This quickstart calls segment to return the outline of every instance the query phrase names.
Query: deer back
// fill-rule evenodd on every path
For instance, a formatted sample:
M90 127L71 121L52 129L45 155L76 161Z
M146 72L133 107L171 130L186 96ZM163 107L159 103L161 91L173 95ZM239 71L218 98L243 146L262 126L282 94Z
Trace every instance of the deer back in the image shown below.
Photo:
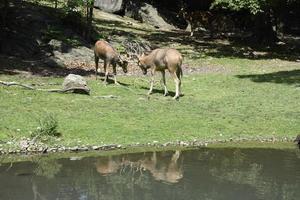
M109 61L112 62L117 62L119 59L119 55L116 51L108 42L101 40L100 40L95 43L95 47L94 49L95 55L103 60Z

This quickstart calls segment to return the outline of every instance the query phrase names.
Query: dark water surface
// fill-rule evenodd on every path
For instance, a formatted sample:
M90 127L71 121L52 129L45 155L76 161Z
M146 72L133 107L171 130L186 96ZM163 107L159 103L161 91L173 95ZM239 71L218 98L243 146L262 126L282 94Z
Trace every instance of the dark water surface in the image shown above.
M277 200L300 200L300 150L296 149L286 150L262 149L240 149L224 148L208 149L204 148L199 150L156 152L132 154L125 154L117 156L80 157L80 154L74 154L72 158L62 159L51 159L47 156L31 158L31 161L0 164L0 200L111 200L120 199L173 200L179 199L190 200L236 200Z

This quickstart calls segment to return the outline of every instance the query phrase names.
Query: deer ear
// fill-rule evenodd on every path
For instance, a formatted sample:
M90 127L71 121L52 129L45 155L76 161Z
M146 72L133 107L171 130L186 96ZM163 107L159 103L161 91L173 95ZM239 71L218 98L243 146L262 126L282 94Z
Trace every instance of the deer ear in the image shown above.
M141 55L137 56L137 57L139 61L145 56L144 51Z

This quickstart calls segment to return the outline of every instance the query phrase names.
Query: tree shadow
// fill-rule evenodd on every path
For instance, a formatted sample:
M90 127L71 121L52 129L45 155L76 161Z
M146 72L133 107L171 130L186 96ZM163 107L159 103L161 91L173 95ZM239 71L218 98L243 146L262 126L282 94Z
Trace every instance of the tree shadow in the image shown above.
M296 37L291 37L284 42L276 44L268 45L263 44L259 44L251 39L251 37L245 37L239 36L242 34L233 34L229 36L221 33L213 38L211 38L207 32L201 32L195 33L195 36L191 37L189 36L189 32L177 30L175 31L164 31L156 32L148 35L140 36L146 39L152 44L159 46L169 45L175 42L184 45L190 45L195 52L195 55L189 55L193 60L193 56L197 58L196 54L202 54L205 56L209 56L219 58L225 57L240 58L257 60L260 59L272 59L276 58L289 61L296 61L300 59L300 38Z
M229 38L230 45L216 45L214 51L208 52L206 55L219 58L226 57L230 57L259 60L264 59L278 59L290 61L297 61L300 57L300 49L299 51L300 43L300 39L296 38L296 37L289 41L285 43L283 42L279 43L275 43L267 45L263 44L259 44L255 41L250 38L233 37Z
M49 47L48 42L52 39L57 39L63 35L66 40L74 36L79 37L80 44L74 43L66 46L64 42L58 47L63 54L78 46L84 46L90 48L90 44L81 40L77 33L70 29L66 30L63 22L59 16L63 12L53 8L37 5L23 0L21 4L14 3L18 1L12 1L8 11L8 26L4 33L0 31L0 55L0 74L14 75L23 73L21 71L29 72L34 75L49 76L64 76L70 73L76 73L82 75L93 75L95 71L89 68L79 67L66 68L55 60L48 60L54 55L54 49ZM221 34L215 38L210 38L207 33L199 31L195 33L195 37L190 37L189 32L181 30L167 31L158 30L156 31L149 31L139 27L135 27L129 23L112 20L95 19L94 22L100 24L101 28L94 32L93 43L100 38L98 33L110 36L116 36L117 40L123 37L136 39L140 38L144 39L150 43L152 49L160 47L170 47L175 43L181 45L185 45L188 47L179 47L182 54L192 59L197 59L209 56L218 58L225 57L252 59L272 59L277 58L290 61L295 61L300 59L300 38L293 38L285 44L269 46L256 43L249 38L235 35L230 36ZM227 43L217 41L227 39ZM54 27L58 26L58 30Z
M300 87L300 70L292 70L290 71L282 71L264 74L259 74L241 75L237 75L236 77L243 79L250 79L251 81L260 83L267 82L281 84L296 85L296 87Z
M7 19L5 27L0 32L0 74L13 75L28 73L33 75L48 76L64 76L71 73L74 73L82 75L89 75L94 73L94 70L86 69L79 66L78 67L66 68L64 64L61 60L54 59L54 50L58 51L63 54L75 48L84 46L85 47L90 48L90 44L86 41L70 27L66 27L63 20L62 10L40 5L39 4L26 1L20 1L14 0L11 1L7 10ZM55 50L49 41L53 39L61 43L55 44Z
M28 61L20 58L7 56L0 56L0 74L7 75L36 75L44 77L50 76L55 77L64 77L69 74L76 74L84 76L92 75L96 74L94 69L86 69L78 67L73 68L69 68L63 67L51 60L52 63L51 63L49 67L49 60L45 60L45 57L40 60L36 60Z

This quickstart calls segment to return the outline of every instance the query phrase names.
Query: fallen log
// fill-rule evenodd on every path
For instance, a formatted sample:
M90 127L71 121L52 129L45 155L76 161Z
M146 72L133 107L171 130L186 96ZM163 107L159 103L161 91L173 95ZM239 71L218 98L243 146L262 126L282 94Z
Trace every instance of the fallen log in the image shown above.
M31 90L41 91L50 92L65 93L69 92L85 94L89 94L89 91L86 90L86 88L77 87L73 87L62 89L46 89L36 88L29 85L23 84L16 82L8 82L0 81L0 84L10 87L11 86L18 86Z
M33 87L25 84L21 84L16 82L8 82L0 81L0 84L7 86L18 86L23 87L27 89L34 90L35 90L37 89Z

